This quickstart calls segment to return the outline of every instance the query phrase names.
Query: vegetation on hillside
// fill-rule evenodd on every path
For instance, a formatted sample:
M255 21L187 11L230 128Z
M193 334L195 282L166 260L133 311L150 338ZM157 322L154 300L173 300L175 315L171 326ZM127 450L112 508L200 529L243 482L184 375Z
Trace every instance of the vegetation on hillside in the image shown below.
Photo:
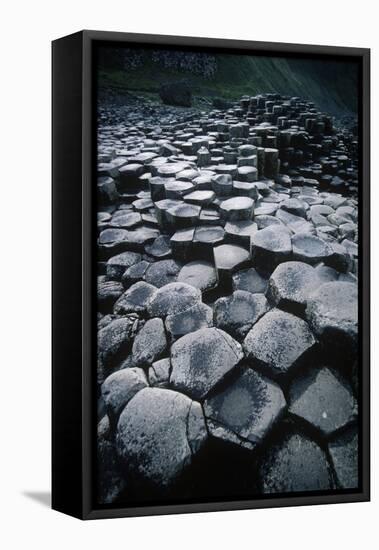
M294 58L223 54L207 54L158 50L139 50L115 48L107 48L99 52L98 81L100 90L109 89L120 95L126 92L133 92L156 94L162 84L179 81L186 81L191 87L194 96L209 97L221 97L227 99L237 99L244 94L254 95L259 93L276 92L284 95L305 97L312 100L323 110L339 116L347 114L355 114L357 110L357 97L358 73L357 66L352 63L337 61L313 60Z

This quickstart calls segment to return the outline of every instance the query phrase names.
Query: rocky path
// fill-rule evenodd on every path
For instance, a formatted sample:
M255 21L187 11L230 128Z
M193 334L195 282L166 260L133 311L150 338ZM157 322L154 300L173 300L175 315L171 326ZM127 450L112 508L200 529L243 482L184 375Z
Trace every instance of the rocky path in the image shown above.
M189 499L242 498L259 494L314 491L357 487L358 438L357 305L358 208L357 138L348 130L334 128L332 118L319 112L311 102L271 94L243 98L228 110L203 112L140 105L100 109L98 135L98 410L98 502L130 504L154 498Z

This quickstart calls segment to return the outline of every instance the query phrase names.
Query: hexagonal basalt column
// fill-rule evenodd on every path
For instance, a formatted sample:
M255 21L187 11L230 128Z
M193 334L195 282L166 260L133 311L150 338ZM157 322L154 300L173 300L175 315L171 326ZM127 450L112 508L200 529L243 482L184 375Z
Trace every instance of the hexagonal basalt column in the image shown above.
M277 149L267 148L264 151L264 173L265 177L270 178L274 178L278 175L279 169L279 152Z
M357 403L347 382L339 379L334 372L327 368L315 368L306 375L298 377L291 385L289 395L289 409L290 413L307 422L320 431L323 435L328 437L356 419L358 411L357 407Z
M227 222L225 226L225 241L234 244L241 246L245 248L250 252L251 250L252 239L253 235L257 232L257 223L250 221L238 221L234 222Z
M162 229L169 230L171 227L171 219L169 218L168 211L171 207L179 206L183 203L179 200L167 199L162 199L164 200L157 201L154 205L156 215L159 225Z
M263 441L274 425L280 418L287 405L282 391L278 385L249 368L227 387L205 401L204 406L204 411L208 428L211 434L216 438L239 445L247 449L252 450Z
M138 392L129 402L121 414L117 428L117 447L120 461L125 464L126 469L139 479L162 489L170 486L179 478L185 468L190 465L193 457L201 447L207 438L207 433L201 406L184 395L168 389L152 388L145 388Z
M189 227L197 225L201 211L201 207L197 205L192 204L188 204L183 202L183 203L176 205L172 207L167 210L167 218L172 227L176 229Z
M233 195L240 196L244 196L249 197L255 200L258 199L258 190L257 186L255 182L241 181L233 181Z
M199 257L209 261L213 261L213 251L214 247L221 244L224 240L225 232L222 226L198 226L195 230L193 241L193 249L195 254Z
M302 262L284 262L278 266L272 274L270 278L267 291L267 295L271 303L280 308L295 314L304 314L307 302L311 294L321 283L320 279L315 269L309 265Z
M240 166L237 170L237 179L241 181L250 182L254 182L258 180L258 170L256 167L252 166Z
M170 181L164 186L165 190L165 194L167 199L182 200L183 197L195 189L194 185L188 181L183 181L173 180L175 181Z
M333 254L331 247L322 239L308 233L298 233L292 237L293 255L294 259L308 263L313 265L325 260L327 258Z
M233 189L233 180L231 175L227 174L221 174L216 176L212 177L211 182L212 188L216 195L221 196L231 196Z
M358 435L356 429L351 429L337 436L334 440L330 442L328 447L339 487L346 489L353 489L358 487L359 479L359 452Z
M214 304L214 317L215 325L231 334L238 339L244 338L250 329L269 309L269 304L263 294L252 294L249 292L241 290L236 290L230 296L219 298Z
M261 483L263 493L291 493L305 491L317 491L334 489L334 485L329 472L329 465L326 456L320 447L312 440L298 433L295 433L284 437L272 447L268 449L262 458L260 471Z
M196 399L203 399L212 388L229 372L236 366L243 357L242 348L233 338L223 331L215 328L204 328L184 336L171 346L171 362L172 366L171 381L172 387Z
M157 171L157 175L161 177L168 178L176 177L179 173L186 169L190 168L190 164L186 162L174 162L170 163L168 162L159 166Z
M220 210L221 218L228 221L232 221L251 220L253 216L254 210L254 202L250 197L235 197L228 199L224 201L220 204Z
M289 232L284 226L272 225L255 233L252 238L252 255L254 263L263 271L270 272L280 263L289 260L292 250L292 245Z
M213 191L207 190L197 190L189 193L184 196L184 201L193 204L201 206L207 206L212 203L216 195Z
M358 333L358 290L356 285L350 283L337 281L322 284L311 296L307 304L306 313L306 317L312 328L321 339L332 346L337 347L342 350L345 346L345 351L350 350L357 345Z
M293 315L277 309L273 309L264 315L253 327L247 335L244 341L244 350L247 357L268 372L271 376L278 377L285 375L301 361L305 361L307 355L313 347L316 341L306 322Z
M192 248L192 243L194 235L195 229L193 228L183 228L185 229L180 229L175 232L170 239L170 243L174 256L180 259L185 260L190 259Z
M229 280L234 272L245 267L247 267L250 261L250 253L242 247L231 244L226 244L215 247L213 251L214 255L214 262L220 280Z

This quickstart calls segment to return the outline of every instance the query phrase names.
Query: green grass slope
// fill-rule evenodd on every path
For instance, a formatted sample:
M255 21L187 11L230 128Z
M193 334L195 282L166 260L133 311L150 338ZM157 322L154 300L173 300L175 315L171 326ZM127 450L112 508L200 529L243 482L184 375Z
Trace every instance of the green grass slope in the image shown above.
M157 93L161 84L185 79L191 87L195 96L212 97L222 97L226 99L237 99L244 94L252 95L269 92L276 92L284 95L304 97L313 101L323 110L338 116L357 113L357 101L358 72L355 64L336 61L309 60L303 59L222 54L216 56L216 70L211 77L204 76L188 69L180 71L164 67L151 59L151 55L146 51L142 63L138 67L123 69L108 60L99 64L99 90L110 89L119 94L128 91L148 93Z

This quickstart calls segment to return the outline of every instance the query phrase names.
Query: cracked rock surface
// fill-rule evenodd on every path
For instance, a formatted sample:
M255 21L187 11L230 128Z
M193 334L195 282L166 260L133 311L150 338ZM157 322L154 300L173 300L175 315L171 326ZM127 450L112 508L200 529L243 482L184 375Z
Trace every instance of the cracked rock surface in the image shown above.
M179 393L171 390L155 388L145 388L136 394L126 406L121 414L117 427L117 448L120 459L125 461L127 469L151 483L165 486L170 485L191 462L193 456L205 442L207 435L202 409L198 403Z
M234 383L205 401L204 409L210 433L215 437L238 444L249 449L253 449L263 441L265 436L285 411L286 402L282 391L278 385L251 369L247 369Z
M160 500L252 498L263 493L301 493L358 487L358 465L360 369L357 359L358 327L358 139L352 128L333 123L333 118L305 99L268 93L202 109L158 104L141 98L125 105L100 106L98 111L97 314L97 387L98 391L97 498L100 504L130 505Z

